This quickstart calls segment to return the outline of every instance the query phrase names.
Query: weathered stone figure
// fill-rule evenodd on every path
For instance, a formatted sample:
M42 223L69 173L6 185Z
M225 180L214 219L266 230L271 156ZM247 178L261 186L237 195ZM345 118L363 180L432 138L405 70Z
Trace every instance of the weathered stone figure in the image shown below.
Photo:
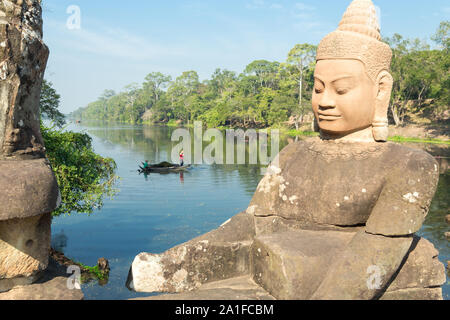
M16 286L29 284L35 281L43 270L47 268L49 258L51 213L57 206L59 190L49 163L45 158L45 151L39 127L39 100L42 81L49 52L42 40L42 24L40 0L1 0L0 5L0 292L4 292Z
M314 91L312 100L313 110L321 132L321 138L290 144L280 153L259 185L247 211L236 216L218 229L159 255L143 253L137 256L132 265L130 283L137 291L179 292L196 289L205 283L246 275L269 294L278 299L442 299L441 285L446 281L444 267L437 259L438 253L431 243L414 235L421 227L435 192L439 176L438 166L434 158L425 152L386 142L388 135L387 111L392 89L393 79L389 72L392 54L389 46L382 42L376 13L372 0L355 0L348 8L337 30L325 37L318 47Z

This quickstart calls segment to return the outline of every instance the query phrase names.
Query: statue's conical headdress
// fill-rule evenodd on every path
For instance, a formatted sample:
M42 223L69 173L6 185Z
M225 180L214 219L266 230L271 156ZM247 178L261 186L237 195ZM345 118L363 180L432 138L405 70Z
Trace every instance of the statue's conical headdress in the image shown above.
M362 61L365 64L367 73L371 79L375 82L379 73L384 70L389 71L392 57L392 52L389 46L381 41L380 29L377 15L375 7L371 0L354 0L349 6L342 19L337 30L331 33L324 38L318 46L317 55L317 60L332 59L354 59Z

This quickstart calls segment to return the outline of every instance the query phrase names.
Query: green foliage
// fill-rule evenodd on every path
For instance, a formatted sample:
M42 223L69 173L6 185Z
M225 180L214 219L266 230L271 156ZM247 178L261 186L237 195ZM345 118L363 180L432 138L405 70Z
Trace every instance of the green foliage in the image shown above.
M99 280L105 280L109 278L109 273L106 273L100 269L98 265L92 267L90 266L85 265L81 263L77 263L80 267L82 270L82 275L81 277L82 283L86 283L95 278Z
M96 101L72 113L72 118L133 123L175 123L179 120L185 125L189 125L196 120L202 120L210 127L256 127L281 126L288 121L298 129L306 114L311 112L311 100L314 83L314 74L316 46L309 44L297 44L289 51L286 61L282 63L274 61L256 60L248 64L240 75L228 70L216 69L210 79L200 82L198 74L194 71L187 71L172 81L171 77L158 72L150 72L141 86L131 85L119 94L109 91ZM423 115L429 118L437 118L448 110L450 102L450 56L448 52L450 22L444 21L432 38L440 48L434 49L422 41L404 39L398 34L385 40L390 44L393 50L392 73L395 81L393 90L390 114L396 124L401 124L407 117L411 100L417 101ZM422 105L421 101L433 98L433 103Z
M57 180L60 189L62 204L53 214L55 216L66 213L76 212L81 213L92 213L94 210L102 207L104 196L112 196L117 192L113 187L117 177L115 174L116 165L113 159L101 157L92 151L91 137L84 133L77 133L54 128L48 128L41 124L41 132L44 139L47 152L47 156L51 164Z
M58 127L62 127L66 123L64 115L58 110L60 102L60 96L52 86L52 83L45 80L43 80L40 99L40 112L42 117L49 119Z
M449 50L450 48L450 21L444 21L442 22L441 22L439 27L435 35L433 35L432 40L436 42L437 44L441 45L443 49Z
M394 79L394 83L391 102L390 113L396 125L402 124L407 114L411 111L408 105L410 101L417 101L422 108L421 112L429 118L438 118L438 116L447 110L450 103L450 57L448 53L448 44L449 22L442 22L436 35L431 38L442 47L440 51L436 49L432 50L428 44L418 39L413 40L405 39L400 35L396 34L392 37L384 40L391 46L393 53L393 57L391 67L391 72ZM432 104L421 104L427 99L432 99L436 102Z

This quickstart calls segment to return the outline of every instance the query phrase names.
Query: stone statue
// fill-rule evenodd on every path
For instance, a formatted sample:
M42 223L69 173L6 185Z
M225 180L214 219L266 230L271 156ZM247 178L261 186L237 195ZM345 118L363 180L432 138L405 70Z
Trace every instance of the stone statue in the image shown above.
M39 126L39 102L41 86L49 51L42 40L42 24L40 0L1 0L0 5L0 211L0 293L21 285L32 284L48 266L50 243L51 221L51 213L57 206L59 189L49 163L45 156L45 150Z
M442 299L441 285L446 281L444 267L437 259L438 253L431 243L416 236L426 216L437 186L439 175L438 166L434 158L425 152L386 142L388 135L387 111L394 79L389 72L392 53L388 45L382 42L375 8L371 0L354 0L344 15L338 29L325 37L318 46L312 107L320 130L320 138L290 144L279 154L258 186L248 209L212 232L158 255L143 253L137 256L131 268L129 285L138 291L180 292L199 288L202 284L247 275L261 288L276 299Z

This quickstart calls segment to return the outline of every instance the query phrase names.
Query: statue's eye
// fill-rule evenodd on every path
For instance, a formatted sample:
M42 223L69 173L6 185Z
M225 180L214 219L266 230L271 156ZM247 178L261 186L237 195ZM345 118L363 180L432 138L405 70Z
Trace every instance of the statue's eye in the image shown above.
M340 95L343 95L347 93L348 93L349 89L347 88L339 88L335 91Z
M315 93L318 94L322 93L324 90L324 85L321 83L317 81L315 83L314 89L315 87Z

